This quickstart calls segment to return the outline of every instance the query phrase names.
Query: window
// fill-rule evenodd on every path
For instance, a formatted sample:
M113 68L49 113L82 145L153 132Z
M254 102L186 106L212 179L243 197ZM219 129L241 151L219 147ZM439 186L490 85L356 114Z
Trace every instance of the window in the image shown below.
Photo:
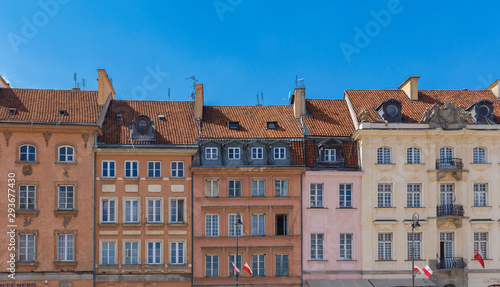
M252 180L252 196L255 197L261 197L265 196L265 180Z
M392 234L390 233L380 233L382 234L378 234L378 260L392 260Z
M170 263L173 264L184 264L184 243L182 242L171 242L170 245Z
M474 184L474 206L487 206L487 184L481 183L483 184Z
M140 135L144 135L147 134L148 130L148 124L146 120L144 119L142 119L138 121L137 126L137 131Z
M276 123L278 122L267 122L267 129L277 129L278 124Z
M252 148L251 149L251 158L254 159L263 159L263 148L261 147L254 147Z
M421 162L421 153L420 148L416 147L411 147L407 149L407 163L410 164L420 164Z
M74 148L70 146L60 146L58 150L58 158L59 162L74 162Z
M215 214L209 214L205 215L205 236L207 236L214 237L219 236L219 215Z
M124 223L138 223L139 221L139 200L137 199L127 199L124 201L125 209Z
M288 196L288 180L275 180L275 196L278 197L284 197Z
M323 184L310 184L310 206L313 207L323 207Z
M114 199L103 199L101 202L101 222L104 223L115 223L116 221L116 200Z
M407 207L421 207L421 184L416 184L410 183L412 184L407 184Z
M57 245L58 243L57 260L60 261L73 261L74 259L74 235L72 234L59 234L58 236L58 240Z
M125 161L125 177L128 178L137 178L138 176L138 162L136 161Z
M474 233L474 255L480 251L478 250L481 250L482 256L485 259L489 258L488 255L488 233Z
M390 164L391 162L391 149L388 147L381 147L377 149L377 163L380 164Z
M391 207L392 205L392 185L390 184L378 184L378 207Z
M112 241L103 241L105 242L101 242L101 264L105 265L112 264L116 264L116 242Z
M441 184L440 187L440 204L443 205L449 205L453 204L455 200L454 191L454 184Z
M340 260L351 260L353 259L352 252L352 234L340 234Z
M230 277L234 277L236 274L236 270L234 270L233 266L233 262L237 267L237 268L241 270L242 266L242 255L238 254L237 259L235 254L230 254L228 259L229 267L228 265L229 275Z
M412 233L408 233L407 236L407 250L408 254L407 259L410 260L412 259L412 238L413 238L414 242L414 255L415 255L414 259L416 260L420 260L421 258L421 233L413 233L413 237L412 236Z
M234 130L238 129L239 125L239 122L229 122L228 124L228 128Z
M19 234L18 257L18 261L23 262L34 262L35 260L35 234Z
M481 147L474 147L473 150L473 163L486 163L486 149Z
M283 147L277 147L279 148L274 148L274 159L286 159L286 155L285 148Z
M214 160L218 159L218 148L214 147L209 147L205 148L205 158L208 160Z
M352 184L340 184L339 187L339 206L342 207L352 207Z
M289 275L288 268L288 254L276 254L276 276L287 276Z
M124 264L139 264L139 242L134 241L136 242L125 242L124 247Z
M217 255L207 255L205 256L206 266L206 277L218 277L219 275L219 256Z
M336 150L334 149L325 149L324 152L324 159L325 161L334 162L336 161Z
M20 185L19 188L19 209L22 210L35 210L36 206L36 186L34 185Z
M252 267L253 275L256 276L265 276L265 255L252 255Z
M219 195L219 180L215 179L210 179L205 181L205 186L206 196L209 197L218 197Z
M288 228L288 215L286 214L277 214L276 217L276 235L289 235Z
M241 180L229 180L229 197L240 197L242 196L241 189Z
M253 214L252 217L252 235L255 236L260 236L265 235L265 215L263 214Z
M180 161L178 162L175 161L171 162L171 177L183 178L184 176L184 162Z
M323 247L324 241L324 235L322 234L311 234L311 260L323 260L324 256L324 245Z
M236 224L236 220L237 214L229 214L228 227L229 227L228 229L229 233L228 236L236 236L236 231L237 229ZM242 236L243 232L243 225L241 225L239 229L238 227L238 236ZM240 220L244 220L242 218L242 215L240 215Z
M240 159L240 148L237 148L232 147L228 148L228 159Z
M60 185L58 188L58 209L61 210L73 210L74 208L74 186L70 185Z
M173 223L184 223L184 199L172 199L170 202L170 222Z
M102 161L102 177L105 178L114 178L115 176L115 161Z
M160 241L155 241L153 242L147 242L147 264L161 264L161 258L162 250L161 245L162 245Z
M160 223L162 222L162 218L161 214L162 208L161 199L148 199L147 202L147 219L148 223Z
M148 164L148 177L153 178L157 178L161 177L161 162L159 161L149 161Z
M36 150L35 146L26 144L19 147L19 161L26 162L32 162L36 161Z

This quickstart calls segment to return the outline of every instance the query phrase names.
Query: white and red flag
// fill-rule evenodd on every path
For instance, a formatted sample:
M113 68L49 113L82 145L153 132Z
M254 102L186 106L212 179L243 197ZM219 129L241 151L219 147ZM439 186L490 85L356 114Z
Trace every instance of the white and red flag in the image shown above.
M243 267L242 269L247 272L251 275L253 275L253 273L250 267L247 262L246 262Z
M441 261L439 257L437 250L436 253L436 260L438 265L439 265Z
M423 268L422 267L422 271L425 272L423 273L429 277L431 276L433 272L431 268L427 265Z
M420 267L416 266L414 267L414 271L418 271L422 274L426 274L424 272Z
M474 257L474 259L475 259L480 263L483 268L485 268L484 261L482 254L482 252L480 248Z
M240 269L237 268L237 267L234 263L233 261L232 266L233 264L233 268L239 276L240 273Z

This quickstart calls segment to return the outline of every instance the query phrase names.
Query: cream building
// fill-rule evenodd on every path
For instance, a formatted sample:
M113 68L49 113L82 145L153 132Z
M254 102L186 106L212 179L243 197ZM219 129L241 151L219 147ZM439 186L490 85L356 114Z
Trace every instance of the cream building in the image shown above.
M411 286L412 254L411 245L412 233L411 220L414 213L419 213L421 227L416 228L413 237L415 241L415 265L422 267L429 265L434 272L429 281L425 275L416 274L416 286L432 286L459 287L500 286L500 266L499 224L500 214L500 197L495 195L500 184L500 102L498 98L498 80L485 90L418 90L417 77L409 77L397 90L346 90L345 95L356 130L354 138L359 141L361 166L364 173L362 180L362 261L363 279L407 279L403 286ZM474 257L480 248L486 263L484 270Z

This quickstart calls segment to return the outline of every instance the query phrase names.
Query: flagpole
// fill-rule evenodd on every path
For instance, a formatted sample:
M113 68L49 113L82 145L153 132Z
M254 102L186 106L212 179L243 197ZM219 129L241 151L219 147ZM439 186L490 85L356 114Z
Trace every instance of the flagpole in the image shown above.
M414 229L418 227L420 227L420 225L418 221L419 219L419 214L416 212L415 212L412 217L412 225L411 223L412 231L412 287L416 286L415 285L415 268L414 259L415 255L414 248Z

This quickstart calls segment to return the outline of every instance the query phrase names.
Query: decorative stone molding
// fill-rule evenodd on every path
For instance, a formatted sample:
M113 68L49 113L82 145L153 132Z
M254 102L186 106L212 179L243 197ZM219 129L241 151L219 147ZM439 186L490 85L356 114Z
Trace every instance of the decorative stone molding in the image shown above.
M25 165L22 167L22 171L23 175L27 176L32 175L33 171L32 166L28 164L29 165Z
M426 109L419 123L429 124L430 128L440 128L444 129L451 128L465 128L467 124L474 124L476 123L472 116L470 112L467 112L462 109L461 105L456 105L456 102L450 102L450 98L445 98L443 105L439 106L435 103L430 109L428 108Z
M90 137L90 134L88 133L83 133L82 136L82 138L84 142L84 147L87 148L87 144Z
M462 221L463 217L438 217L436 221L436 224L437 228L461 228L462 226Z
M52 135L52 133L47 132L43 132L42 134L44 138L46 145L46 147L48 147L49 141Z
M12 135L12 132L11 132L5 131L7 132L3 132L6 143L6 147L7 146L9 145L9 141Z

